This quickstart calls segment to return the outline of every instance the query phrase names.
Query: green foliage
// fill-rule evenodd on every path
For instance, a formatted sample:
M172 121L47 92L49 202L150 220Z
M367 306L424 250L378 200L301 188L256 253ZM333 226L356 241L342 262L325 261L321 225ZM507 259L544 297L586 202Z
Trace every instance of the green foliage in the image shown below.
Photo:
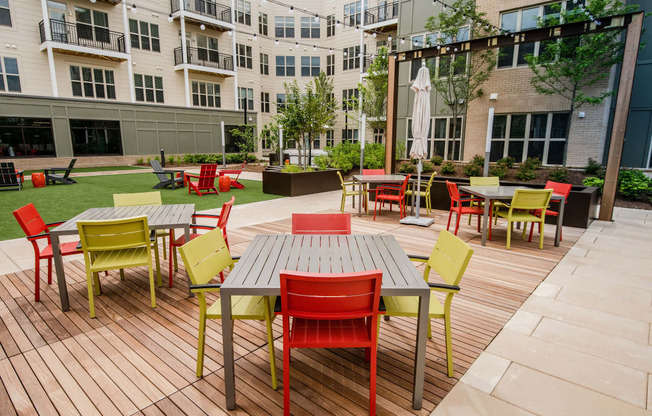
M170 165L174 165L175 157L172 155L167 157L167 163Z
M144 160L143 157L141 157L137 159L136 164L138 165L142 165L144 164Z
M319 170L323 170L327 169L330 165L330 163L329 159L327 155L318 155L313 158L313 161Z
M523 162L519 167L517 171L516 176L519 180L524 181L528 181L536 178L536 174L534 171L535 169L531 163L530 164Z
M471 164L476 165L482 167L484 167L485 160L484 156L478 155L477 154L472 157Z
M601 194L602 194L604 185L604 179L603 179L596 177L587 177L583 179L582 184L585 186L598 187Z
M520 164L521 167L525 167L526 169L535 170L542 166L542 164L539 158L534 157L536 158L529 157L531 158L528 158Z
M625 198L638 200L648 196L652 193L652 179L648 178L642 171L633 169L628 169L624 170L621 170L619 176L619 191Z
M560 167L555 167L554 169L550 170L548 175L549 179L555 182L566 183L567 181L568 174L568 170L566 168Z
M432 157L431 161L435 166L439 166L443 163L444 159L442 156L436 155Z
M151 164L150 163L152 159L149 157L147 159L147 164Z
M433 172L435 167L434 166L431 162L427 161L423 161L422 164L422 172L424 173L428 173Z
M441 164L441 173L444 174L454 174L456 170L454 163L450 161L446 161Z
M396 159L398 159L402 158L406 151L406 146L404 142L398 142L398 140L396 144L395 155Z
M160 156L155 156L154 159L155 160L160 162Z
M367 124L373 129L386 130L387 107L388 75L389 55L386 47L382 46L378 49L376 57L369 67L364 82L358 84L358 88L360 96L359 99L355 99L353 103L354 108L367 116ZM355 120L357 112L352 114Z
M512 157L508 156L507 156L503 158L499 160L498 160L497 164L507 169L511 169L512 168L514 164L514 160Z
M181 156L177 155L175 159L177 166L181 166L182 158Z
M489 168L489 175L498 177L501 180L506 176L507 170L503 165L496 165Z
M332 162L331 163L332 167L348 172L352 170L355 167L359 167L360 155L360 147L359 143L342 142L332 148L327 149Z
M310 172L314 171L314 169L310 167L304 168L300 166L288 164L287 164L282 168L282 172L287 173L293 173Z
M399 163L397 170L401 173L415 173L417 172L417 168L412 162L408 161L404 161Z
M477 176L481 176L482 172L482 169L479 165L472 163L465 165L463 169L463 174L468 177Z
M364 160L363 167L369 169L379 169L385 167L385 145L378 143L365 143Z
M222 154L185 154L179 157L179 163L182 159L185 164L202 164L215 163L222 164ZM249 164L258 161L254 154L249 154L245 155L238 153L230 153L226 155L226 164L233 164L242 163L246 159Z
M602 165L598 162L594 160L590 157L587 164L584 168L584 172L585 174L594 175L598 173L602 168Z
M254 125L239 125L238 127L233 129L230 131L234 139L234 143L240 152L247 154L255 151L255 142Z

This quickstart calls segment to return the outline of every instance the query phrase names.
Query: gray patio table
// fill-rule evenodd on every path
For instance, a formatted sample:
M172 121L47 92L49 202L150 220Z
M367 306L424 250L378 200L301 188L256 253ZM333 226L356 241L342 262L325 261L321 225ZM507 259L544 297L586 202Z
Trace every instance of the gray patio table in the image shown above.
M487 239L487 232L490 206L489 202L492 200L511 201L514 195L516 189L533 189L523 186L459 186L460 192L468 193L485 199L484 208L482 230L482 237L481 244L485 247ZM557 222L554 246L559 246L560 241L561 229L563 222L565 199L563 195L553 193L551 197L551 201L560 201L559 213L557 217Z
M390 174L388 175L353 175L353 179L361 184L369 184L398 183L402 183L405 179L405 175ZM361 217L362 191L362 186L359 186L359 197L358 216ZM411 215L413 214L414 206L414 199L415 195L413 193L411 204ZM412 179L411 178L410 182L414 181ZM414 180L416 183L416 178Z
M61 303L61 307L63 311L69 310L68 294L62 257L60 253L59 242L61 235L78 235L77 221L84 220L107 220L134 217L146 215L148 220L148 225L151 230L160 229L183 228L185 235L186 241L190 241L190 226L195 209L195 204L174 204L172 205L138 206L91 208L70 219L63 224L51 230L50 234L53 251L53 255Z
M255 237L221 286L222 327L226 406L230 411L236 408L235 394L234 354L231 311L231 296L242 295L280 296L280 270L312 272L339 273L379 269L383 271L381 295L392 296L420 296L415 359L415 369L413 383L413 409L421 409L423 394L430 290L428 286L394 237L390 235L269 235L260 234Z

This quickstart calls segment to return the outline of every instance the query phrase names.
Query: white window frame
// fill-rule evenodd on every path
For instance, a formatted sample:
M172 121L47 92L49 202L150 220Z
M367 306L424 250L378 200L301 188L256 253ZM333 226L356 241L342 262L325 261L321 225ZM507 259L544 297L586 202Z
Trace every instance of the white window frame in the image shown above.
M76 97L102 99L116 99L116 93L114 71L106 69L90 67L83 67L79 65L69 65L70 69L72 96ZM81 94L75 94L74 87L75 83L78 83L81 89ZM73 78L72 68L77 68L79 76L78 80ZM91 75L91 80L85 79L84 70L89 70ZM98 82L97 75L97 71L101 71L102 75L102 80ZM92 89L92 94L88 94L86 88L90 86ZM101 89L103 97L98 97L98 93ZM111 78L111 82L109 82L107 78Z
M295 25L293 16L275 16L275 38L295 38Z
M151 23L134 19L129 19L129 27L131 47L133 48L155 52L160 52L160 33L158 24ZM147 48L143 47L143 39L146 39L148 46ZM137 31L133 31L132 22L135 22ZM143 24L147 29L147 34L143 34ZM155 29L157 36L152 35L152 30L155 26ZM137 40L137 44L135 46L135 40Z
M253 69L252 46L241 44L236 44L237 57L237 66L240 68Z
M18 65L18 59L14 57L0 57L0 91L4 92L17 93L22 92L22 87L20 81L20 71ZM16 72L8 72L7 67L7 60L11 60L15 61L16 68ZM10 90L8 80L10 79L14 82L17 78L18 86L18 90L14 89Z
M199 107L216 108L221 108L221 91L220 84L201 81L191 81L191 91L193 106ZM212 93L208 92L212 89ZM202 98L204 99L202 104ZM212 100L212 106L210 103Z
M145 74L134 74L134 87L136 91L136 101L139 102L160 103L164 103L164 97L163 78L159 76L153 76ZM138 92L141 91L142 99L138 99Z
M320 69L320 56L301 56L301 77L315 77L319 75ZM304 70L307 70L308 74L304 74ZM305 63L307 59L307 64Z
M321 19L315 22L313 17L300 17L300 32L301 38L320 39L320 27ZM303 35L306 30L307 32L307 36Z
M251 3L247 1L241 0L236 0L236 22L247 25L247 26L251 26Z

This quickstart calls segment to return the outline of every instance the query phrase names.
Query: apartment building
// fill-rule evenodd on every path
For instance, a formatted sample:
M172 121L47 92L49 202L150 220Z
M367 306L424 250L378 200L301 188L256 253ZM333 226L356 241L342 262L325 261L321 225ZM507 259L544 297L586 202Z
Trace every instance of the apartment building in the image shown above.
M225 127L226 151L236 151L228 131L241 123L255 124L259 133L285 101L284 83L297 80L301 88L322 70L333 77L337 101L357 95L357 85L364 77L365 68L381 45L391 45L398 23L398 4L384 1L305 1L288 4L279 1L211 0L27 0L0 0L0 147L3 157L20 158L25 164L29 158L86 156L123 157L130 161L137 155L155 155L162 148L169 154L222 151L222 123ZM348 120L348 110L343 110L326 136L313 142L316 149L345 140L359 140L358 126ZM269 144L261 133L257 151L260 156L268 152Z

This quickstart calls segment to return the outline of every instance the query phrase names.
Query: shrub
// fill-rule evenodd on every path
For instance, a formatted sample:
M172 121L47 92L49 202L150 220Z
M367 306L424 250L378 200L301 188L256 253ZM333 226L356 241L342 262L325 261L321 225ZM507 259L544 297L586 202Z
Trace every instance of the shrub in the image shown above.
M144 164L144 160L141 156L141 158L139 158L136 160L136 164L138 165L142 165Z
M331 148L327 148L327 151L332 161L332 167L348 172L350 171L355 167L359 167L360 155L360 147L359 143L353 143L343 142Z
M533 171L539 168L542 164L539 158L534 158L530 157L520 164L521 167L524 166L528 169L529 169Z
M507 169L511 169L512 168L514 164L514 160L512 157L508 156L498 160L497 164Z
M442 163L441 168L441 173L444 174L454 174L456 170L454 163L450 161L446 161Z
M181 166L182 158L181 156L176 156L176 164L179 166Z
M330 165L330 163L329 159L327 155L321 155L313 157L313 161L318 168L319 170L323 170L327 169Z
M434 166L431 162L427 161L423 161L422 164L422 172L427 173L433 172L434 170Z
M365 145L364 160L363 167L369 169L380 169L385 167L385 146L379 143L368 143Z
M151 160L151 159L149 156L147 159L147 164L150 164Z
M159 156L155 156L154 159L155 160L160 162L160 157Z
M584 173L587 174L592 175L596 175L602 168L601 164L591 158L589 158L587 164L584 169Z
M310 167L304 168L297 165L296 165L287 164L283 167L282 172L288 173L292 173L311 172L315 170Z
M499 178L501 180L506 176L507 170L504 166L500 165L495 165L490 168L489 172L491 176L495 176Z
M597 177L588 177L584 179L583 178L582 184L585 186L598 187L601 194L603 191L604 181L605 180Z
M519 180L526 181L532 180L532 179L536 178L536 175L533 168L532 168L523 162L517 171L516 176Z
M432 157L431 161L435 166L439 166L443 163L444 159L442 156L436 155Z
M566 183L567 181L568 171L566 168L560 167L556 167L550 171L548 176L550 180L551 180L555 182Z
M627 169L621 171L619 175L619 191L626 199L641 199L652 191L652 180L647 177L642 171L633 169Z
M481 167L484 167L485 159L483 156L477 154L472 157L471 164Z
M476 176L480 176L482 172L482 168L479 165L472 163L465 165L463 169L463 174L468 177Z
M416 173L417 169L417 168L412 162L406 161L404 161L399 163L398 168L397 170L401 173Z

